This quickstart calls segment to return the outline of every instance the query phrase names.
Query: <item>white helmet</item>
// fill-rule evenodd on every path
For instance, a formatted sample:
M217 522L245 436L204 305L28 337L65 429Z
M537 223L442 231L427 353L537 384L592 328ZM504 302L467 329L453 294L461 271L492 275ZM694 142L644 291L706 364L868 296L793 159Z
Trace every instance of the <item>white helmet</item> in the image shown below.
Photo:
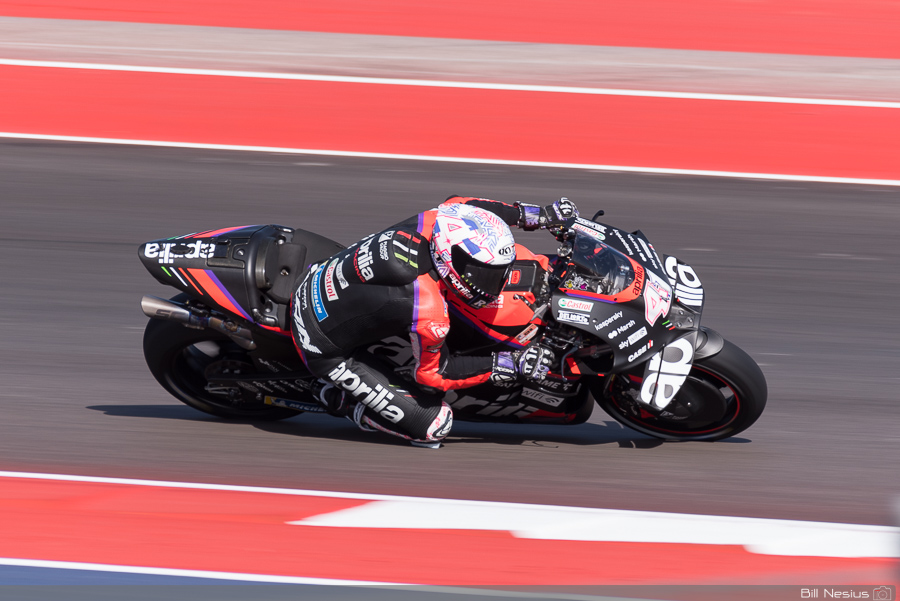
M508 277L515 257L515 242L508 225L495 214L486 210L460 203L440 205L435 221L431 243L432 258L440 276L450 289L457 293L469 306L480 308L497 300Z

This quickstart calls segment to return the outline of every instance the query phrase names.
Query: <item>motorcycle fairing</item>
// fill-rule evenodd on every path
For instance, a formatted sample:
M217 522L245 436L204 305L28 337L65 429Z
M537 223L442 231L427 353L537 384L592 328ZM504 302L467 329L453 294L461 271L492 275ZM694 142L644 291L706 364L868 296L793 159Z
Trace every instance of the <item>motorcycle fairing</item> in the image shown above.
M610 225L591 221L579 217L574 219L572 226L576 231L585 235L589 235L607 245L612 247L661 277L666 277L663 268L663 264L653 246L640 230L630 233Z
M587 222L576 220L572 256L560 287L552 296L551 305L554 318L559 322L597 337L612 351L612 362L577 355L570 358L569 367L573 372L585 374L600 374L624 370L649 360L657 352L680 337L684 330L697 330L703 302L703 291L695 272L687 265L672 257L661 260L640 232L628 234L609 226ZM593 288L606 290L612 281L622 282L604 294L594 293ZM603 356L602 349L594 347L592 352L595 357ZM624 255L630 249L633 256Z
M176 288L206 303L272 331L287 334L287 309L294 284L311 262L323 259L341 250L343 246L311 232L274 225L257 225L219 229L149 242L139 247L139 255L143 264L159 282Z

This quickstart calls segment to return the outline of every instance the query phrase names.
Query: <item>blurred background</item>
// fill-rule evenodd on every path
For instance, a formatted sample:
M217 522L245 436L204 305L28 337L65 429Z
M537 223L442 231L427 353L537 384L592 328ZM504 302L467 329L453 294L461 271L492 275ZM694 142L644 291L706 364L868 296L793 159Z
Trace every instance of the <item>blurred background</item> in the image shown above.
M900 380L898 236L900 229L900 3L874 0L551 2L545 0L437 3L412 0L264 1L48 0L39 4L0 2L0 383L0 470L20 471L859 524L892 526L891 502L900 492ZM440 452L424 452L331 418L309 415L269 424L224 422L181 405L157 386L141 354L142 294L170 295L140 267L135 249L147 240L248 223L278 223L315 231L346 244L432 206L453 194L546 204L566 195L588 216L604 208L607 222L628 230L641 229L660 251L692 264L708 293L704 321L754 356L769 380L769 406L760 421L739 437L715 443L666 444L623 428L599 410L581 427L457 425ZM774 566L749 572L728 561L681 583L888 582L892 563L883 559L790 571ZM76 537L34 546L33 559L68 559ZM584 565L585 583L627 583L612 570ZM554 250L553 238L536 232L516 238L537 252ZM516 565L498 565L499 582L516 582ZM23 557L17 542L0 543L0 556ZM457 562L436 550L434 562Z

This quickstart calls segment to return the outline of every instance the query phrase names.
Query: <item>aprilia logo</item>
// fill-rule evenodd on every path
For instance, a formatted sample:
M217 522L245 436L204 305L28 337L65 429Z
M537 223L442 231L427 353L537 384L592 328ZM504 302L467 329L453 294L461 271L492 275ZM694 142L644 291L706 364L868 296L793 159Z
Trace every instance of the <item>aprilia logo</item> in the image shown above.
M376 384L374 389L363 383L361 378L347 368L346 363L343 362L327 375L332 381L355 397L359 398L359 403L375 411L382 417L394 423L398 423L404 416L404 412L396 406L389 403L394 399L394 395L380 384Z
M373 256L371 250L371 246L374 240L374 235L369 237L366 241L362 243L357 251L355 259L355 267L358 275L362 281L369 281L374 277L374 273L371 267L373 260Z
M206 259L212 257L214 253L216 245L199 241L189 243L181 242L153 243L148 243L145 247L144 252L144 256L148 258L157 258L159 263L164 264L172 264L175 258L194 259L201 258Z

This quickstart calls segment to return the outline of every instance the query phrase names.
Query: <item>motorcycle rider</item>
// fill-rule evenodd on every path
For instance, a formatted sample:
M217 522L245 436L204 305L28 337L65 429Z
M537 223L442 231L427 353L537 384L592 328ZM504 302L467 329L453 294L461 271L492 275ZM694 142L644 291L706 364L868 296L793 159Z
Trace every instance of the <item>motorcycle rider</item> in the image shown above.
M481 308L497 300L516 257L515 244L509 225L515 225L526 231L556 227L578 214L575 205L565 197L545 207L524 203L509 204L489 199L453 196L437 207L369 236L324 261L311 266L292 297L292 332L295 346L309 370L321 380L312 391L330 414L349 417L363 430L378 430L409 440L413 445L437 448L452 428L452 409L440 399L444 391L475 386L490 381L497 383L543 379L553 360L553 351L536 343L515 352L496 352L484 357L453 356L444 344L450 325L445 295L453 293L474 309ZM366 345L394 335L410 339L415 363L414 384L395 372L394 367L365 349Z

